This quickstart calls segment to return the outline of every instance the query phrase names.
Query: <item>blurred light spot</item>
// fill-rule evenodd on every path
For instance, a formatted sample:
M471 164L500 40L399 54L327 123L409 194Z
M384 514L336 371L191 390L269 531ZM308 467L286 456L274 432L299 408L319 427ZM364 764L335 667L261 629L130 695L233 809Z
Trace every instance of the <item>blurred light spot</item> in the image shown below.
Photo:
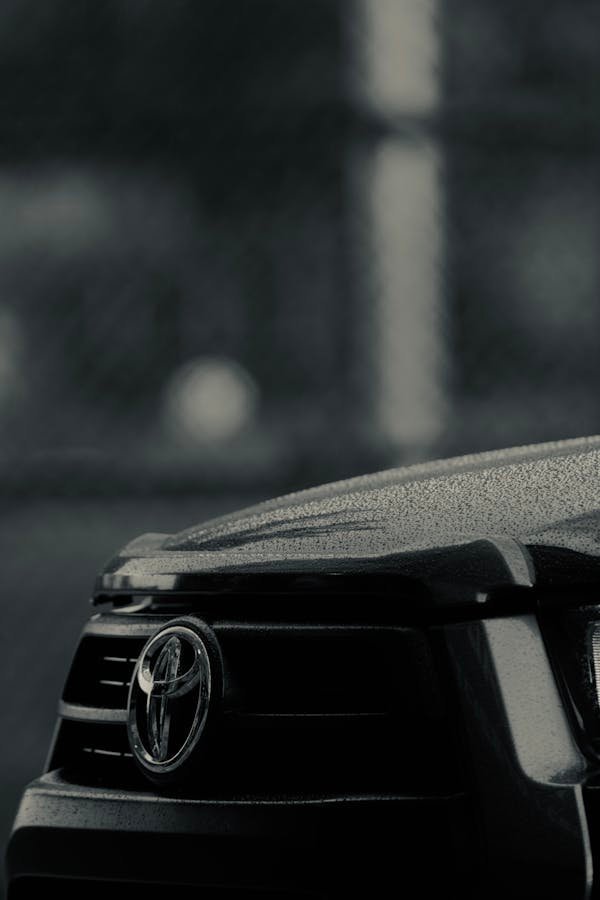
M435 19L437 0L363 0L364 33L365 37L364 50L366 73L369 93L375 104L399 113L414 113L428 111L437 101L439 88L438 57L438 38Z
M176 371L167 385L164 410L168 427L177 434L196 443L221 443L233 438L252 421L256 410L258 393L254 380L240 365L231 359L203 357L190 361Z
M29 176L15 174L13 178L0 184L2 203L12 210L12 232L3 231L2 242L9 249L14 242L41 243L57 251L71 254L76 250L89 246L109 233L110 226L109 203L106 191L100 181L91 174L66 169L61 171L43 173Z
M563 177L550 184L544 180L536 191L532 191L527 209L511 229L514 264L510 271L512 283L508 288L513 297L521 322L528 327L530 334L559 349L563 349L565 340L578 341L582 348L591 340L595 343L599 321L597 299L600 292L600 259L598 252L600 237L597 202L592 177L569 178L569 172L562 172Z
M103 213L103 199L99 186L88 179L67 173L62 178L46 183L40 190L31 194L23 211L25 221L28 228L33 232L40 232L50 226L55 229L66 239L72 240L78 237L81 231L95 231L97 222Z

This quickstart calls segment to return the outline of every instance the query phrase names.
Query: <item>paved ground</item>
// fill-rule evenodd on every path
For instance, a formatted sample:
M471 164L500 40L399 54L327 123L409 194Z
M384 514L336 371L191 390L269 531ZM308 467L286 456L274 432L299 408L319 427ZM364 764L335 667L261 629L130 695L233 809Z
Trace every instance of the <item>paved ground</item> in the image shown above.
M134 536L145 531L175 531L190 524L253 502L254 498L212 497L208 500L200 499L50 500L5 505L0 514L0 601L1 605L0 654L1 701L0 706L0 846L3 860L4 847L22 787L41 771L54 725L56 705L81 627L89 613L88 600L95 573L117 548Z

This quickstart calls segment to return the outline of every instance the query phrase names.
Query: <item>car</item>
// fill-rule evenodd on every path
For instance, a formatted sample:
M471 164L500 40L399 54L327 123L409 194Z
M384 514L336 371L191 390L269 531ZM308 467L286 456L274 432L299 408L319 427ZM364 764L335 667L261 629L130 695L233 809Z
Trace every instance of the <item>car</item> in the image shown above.
M25 789L7 852L8 900L44 896L57 889L64 898L99 891L112 897L324 898L386 896L444 897L585 898L598 883L600 824L598 762L600 746L600 437L594 437L475 455L396 469L292 494L172 535L148 533L129 544L107 565L94 586L95 611L83 630L59 705L57 728L45 772Z

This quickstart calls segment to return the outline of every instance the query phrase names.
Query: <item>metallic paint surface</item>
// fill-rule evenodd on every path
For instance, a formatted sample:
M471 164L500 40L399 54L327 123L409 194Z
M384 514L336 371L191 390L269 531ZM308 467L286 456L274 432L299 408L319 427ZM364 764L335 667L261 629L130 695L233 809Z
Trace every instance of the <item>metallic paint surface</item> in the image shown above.
M535 547L548 547L598 561L600 572L600 436L475 455L381 472L289 495L192 527L175 535L145 535L126 546L105 570L98 583L99 592L131 589L168 590L183 586L187 576L215 573L360 573L413 574L416 568L426 572L433 553L452 557L452 550L482 541L494 541L508 571L496 586L536 582ZM500 545L506 546L512 541L512 563L508 563ZM460 581L460 572L453 572L454 583ZM528 547L530 554L517 548Z

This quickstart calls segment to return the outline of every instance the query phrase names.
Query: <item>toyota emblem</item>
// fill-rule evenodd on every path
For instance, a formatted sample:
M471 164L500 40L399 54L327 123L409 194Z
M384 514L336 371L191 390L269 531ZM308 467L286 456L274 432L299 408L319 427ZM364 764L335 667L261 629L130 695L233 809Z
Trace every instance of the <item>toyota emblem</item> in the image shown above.
M156 780L173 780L185 769L205 728L216 689L215 678L220 669L214 637L204 624L190 617L186 617L171 622L148 640L138 659L133 673L128 700L128 734L132 752L145 773Z

